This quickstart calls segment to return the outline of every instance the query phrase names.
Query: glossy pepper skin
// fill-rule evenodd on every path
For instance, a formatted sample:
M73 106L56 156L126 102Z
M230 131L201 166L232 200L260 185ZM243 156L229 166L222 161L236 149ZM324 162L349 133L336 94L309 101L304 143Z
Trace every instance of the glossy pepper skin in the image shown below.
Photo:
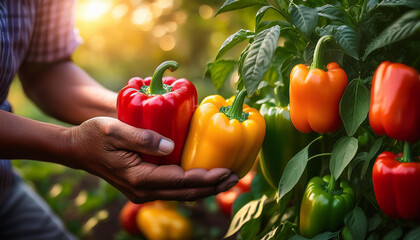
M373 167L372 177L375 194L378 204L383 212L390 217L398 219L420 221L420 162L403 162L397 161L404 155L400 154L397 155L391 152L383 152L377 158Z
M371 97L371 101L369 115L369 121L372 128L376 134L381 135L385 134L390 137L402 141L408 141L412 142L417 141L420 137L420 111L418 110L420 105L420 77L419 72L415 69L400 63L393 63L386 61L379 65L375 72L372 80Z
M142 79L138 77L130 79L126 86L119 92L117 103L118 118L122 121L135 127L153 130L174 141L175 145L173 152L167 156L154 156L142 154L142 158L144 161L159 165L172 164L180 165L182 151L187 134L190 121L197 104L197 92L193 84L189 81L185 79L176 79L172 77L166 77L162 79L163 72L168 68L175 71L179 65L173 61L166 61L157 68L152 78Z
M307 238L311 238L323 232L328 231L334 232L344 225L343 219L346 213L350 211L354 207L355 201L355 194L353 190L347 182L341 182L339 186L336 186L334 190L329 190L329 185L331 181L331 177L327 175L322 178L318 177L312 178L307 185L301 204L300 215L300 225L299 227L301 235Z
M137 215L136 222L140 231L147 239L152 240L186 240L191 239L192 235L192 225L190 221L185 217L178 213L176 209L168 207L162 206L147 205L140 209Z
M265 130L265 122L263 116L255 109L243 104L246 92L242 91L237 96L231 105L222 97L218 95L210 96L204 99L195 112L192 119L182 158L181 166L186 170L194 168L202 168L206 169L219 168L229 168L241 178L247 174L252 167L260 149L264 138Z
M266 124L266 132L260 154L259 162L262 173L266 180L273 188L277 189L282 174L286 165L291 158L308 144L311 140L309 135L303 134L295 129L290 119L290 112L287 107L270 106L269 104L263 104L260 109L260 112L264 117Z
M324 36L319 40L314 53L314 61L310 69L306 65L300 64L296 65L292 70L290 76L290 84L289 88L290 100L290 111L292 123L300 132L307 133L314 131L318 133L329 133L334 132L340 128L342 124L339 112L339 103L348 82L346 73L337 63L332 62L327 65L327 71L322 70L323 67L321 63L323 52L322 46L327 41L331 39Z

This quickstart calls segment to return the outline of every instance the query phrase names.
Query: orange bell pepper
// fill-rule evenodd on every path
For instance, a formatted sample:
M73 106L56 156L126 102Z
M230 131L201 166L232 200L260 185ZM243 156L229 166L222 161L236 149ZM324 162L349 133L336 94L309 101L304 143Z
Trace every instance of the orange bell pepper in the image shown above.
M314 61L310 69L302 64L296 65L292 70L290 76L290 110L291 120L296 129L304 133L309 133L313 131L320 133L334 132L340 128L342 124L339 112L339 103L341 98L348 83L347 76L344 70L340 68L338 64L334 62L329 63L327 66L328 71L322 70L323 45L327 41L332 39L331 36L324 36L318 41L314 55Z

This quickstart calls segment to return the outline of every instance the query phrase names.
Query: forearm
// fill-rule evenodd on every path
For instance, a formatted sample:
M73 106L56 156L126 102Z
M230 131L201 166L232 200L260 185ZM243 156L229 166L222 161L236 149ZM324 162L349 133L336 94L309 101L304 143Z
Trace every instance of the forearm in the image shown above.
M70 145L69 128L59 126L40 122L32 120L4 111L0 110L0 159L35 159L43 161L53 162L71 166L71 163L65 163L66 151Z
M117 94L103 87L77 66L72 61L64 61L51 65L45 66L41 64L33 64L25 63L20 70L19 75L24 89L26 93L43 111L52 116L63 121L74 124L79 124L84 121L93 117L102 116L116 117L116 102Z

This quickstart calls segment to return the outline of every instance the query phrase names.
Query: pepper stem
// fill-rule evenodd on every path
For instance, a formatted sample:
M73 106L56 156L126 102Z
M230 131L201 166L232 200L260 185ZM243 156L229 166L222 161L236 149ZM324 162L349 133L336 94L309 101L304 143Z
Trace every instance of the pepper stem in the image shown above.
M332 193L336 191L339 187L339 180L335 180L334 176L331 175L330 178L330 180L327 186L327 191L330 193Z
M162 79L164 72L168 69L173 72L173 71L177 70L179 65L176 61L166 61L162 63L161 63L156 69L152 77L152 79L149 88L150 94L163 94L167 92L164 88L163 85Z
M243 112L243 106L245 97L247 93L246 90L243 90L238 93L233 102L231 106L226 107L222 107L219 112L223 112L229 119L235 119L241 122L245 121L248 117L248 114Z
M325 50L324 50L326 42L327 42L334 39L333 37L329 35L325 35L319 39L315 48L314 53L313 61L310 69L325 69L323 61L324 55Z
M401 157L400 162L411 162L413 161L412 156L410 143L407 141L404 142L403 154L402 159Z

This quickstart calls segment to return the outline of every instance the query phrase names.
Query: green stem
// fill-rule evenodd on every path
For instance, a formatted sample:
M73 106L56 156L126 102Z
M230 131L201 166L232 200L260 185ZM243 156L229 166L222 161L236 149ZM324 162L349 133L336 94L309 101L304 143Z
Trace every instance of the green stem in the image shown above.
M164 72L168 69L173 72L174 71L178 69L178 63L174 61L166 61L162 63L156 68L156 69L152 77L152 79L149 88L150 94L154 95L157 94L163 94L167 92L164 88L163 86L162 79Z
M330 180L327 186L327 191L331 193L335 192L339 187L339 180L335 180L334 176L331 175Z
M403 162L411 162L413 161L412 156L410 143L407 141L405 141L404 146L402 159L401 157L400 161Z
M246 90L243 90L239 92L235 98L230 108L226 113L226 114L229 118L230 119L235 119L239 120L242 118L243 114L243 106L246 94L247 94Z
M333 154L329 153L322 153L320 154L319 154L312 156L309 158L308 157L308 161L309 161L315 158L320 157L326 156L330 156Z
M324 69L324 65L323 61L324 55L325 50L324 49L327 41L333 40L333 37L329 35L325 35L319 39L315 48L314 53L313 62L311 66L311 69Z

